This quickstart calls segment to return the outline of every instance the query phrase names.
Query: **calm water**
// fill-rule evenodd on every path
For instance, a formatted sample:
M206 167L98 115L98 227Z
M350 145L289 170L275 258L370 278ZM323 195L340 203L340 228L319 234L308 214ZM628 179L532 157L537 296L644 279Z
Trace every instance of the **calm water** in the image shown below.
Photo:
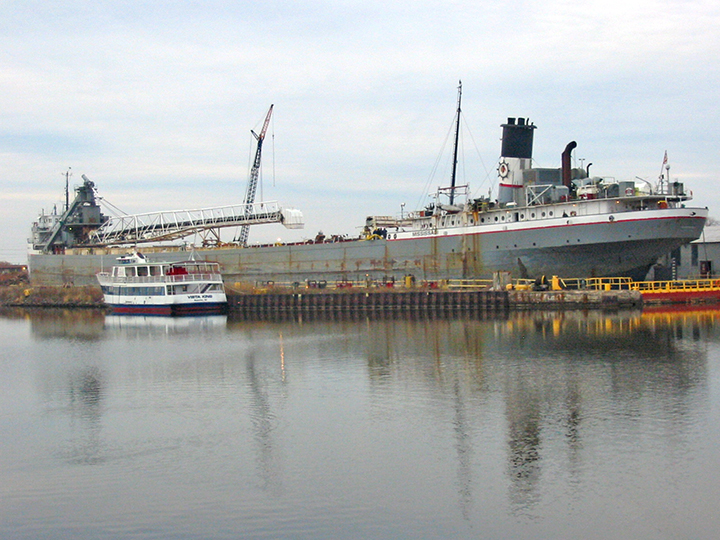
M251 322L222 318L162 319L120 318L87 312L8 312L0 315L0 539L178 539L259 538L325 539L566 538L601 539L716 538L720 523L720 312L517 314L503 320L460 319Z

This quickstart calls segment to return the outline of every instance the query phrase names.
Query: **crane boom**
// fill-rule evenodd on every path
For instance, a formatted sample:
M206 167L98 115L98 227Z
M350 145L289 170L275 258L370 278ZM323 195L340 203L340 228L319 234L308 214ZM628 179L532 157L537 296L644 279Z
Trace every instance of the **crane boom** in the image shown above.
M252 135L257 139L257 147L254 162L251 170L244 203L249 210L254 202L256 193L261 161L262 146L270 120L273 108L272 103L267 114L262 128L259 135L251 130ZM242 225L238 238L239 242L242 246L246 246L249 233L249 225Z

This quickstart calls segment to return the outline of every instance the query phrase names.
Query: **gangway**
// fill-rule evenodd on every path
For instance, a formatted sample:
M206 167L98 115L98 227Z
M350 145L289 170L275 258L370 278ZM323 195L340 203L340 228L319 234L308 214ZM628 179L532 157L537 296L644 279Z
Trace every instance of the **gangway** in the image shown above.
M302 214L298 209L282 208L277 201L249 203L202 209L166 211L111 217L100 227L92 233L86 246L93 247L116 245L130 245L153 242L172 241L195 234L213 235L219 243L219 228L274 223L281 223L288 229L299 229L304 227Z

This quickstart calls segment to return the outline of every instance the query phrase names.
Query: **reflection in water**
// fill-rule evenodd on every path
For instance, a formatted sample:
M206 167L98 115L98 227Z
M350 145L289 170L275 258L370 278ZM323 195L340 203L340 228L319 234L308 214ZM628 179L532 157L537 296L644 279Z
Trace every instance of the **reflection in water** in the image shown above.
M68 456L71 462L82 464L95 464L104 461L101 449L103 378L102 374L96 366L87 366L71 375L68 394L73 436L70 441L72 446Z
M472 506L472 468L473 448L466 415L466 407L463 401L459 381L455 381L454 392L455 401L453 425L455 436L455 446L458 464L457 471L457 478L459 502L460 508L464 519L470 519L470 510Z
M152 335L192 335L212 333L223 333L227 324L227 315L208 315L181 317L130 315L106 315L104 320L105 329L114 335L129 338L134 338Z
M245 359L246 365L248 385L250 392L250 417L253 428L253 438L256 445L256 470L262 481L261 488L264 490L277 492L281 487L280 481L279 462L274 455L273 431L277 422L276 417L272 410L271 400L268 394L268 383L256 367L257 360L256 356L257 352L251 349Z
M545 466L557 460L557 451L568 457L562 468L576 485L586 467L583 451L586 436L596 436L596 423L607 421L605 414L618 415L617 422L631 433L640 429L634 422L647 415L647 403L652 402L655 409L652 413L663 426L671 425L672 437L682 439L685 428L678 420L689 414L691 390L703 385L706 378L706 358L695 349L688 352L681 343L687 327L699 336L706 320L715 320L716 312L677 317L664 314L621 313L615 314L569 312L553 314L541 313L519 314L495 325L493 336L507 358L503 363L506 370L505 402L508 427L508 458L510 497L515 512L522 514L536 506L542 493L541 482L549 480ZM594 410L592 418L586 418L585 410Z
M62 309L58 308L42 309L25 310L25 315L29 317L33 334L41 338L59 338L83 340L94 340L101 337L103 329L104 311L96 309Z
M128 466L128 483L136 482L154 461L132 462L141 454L175 452L152 473L178 488L168 493L196 492L201 510L222 503L227 514L219 517L236 526L245 511L268 537L292 536L292 526L310 519L337 523L366 516L370 524L388 514L401 530L411 531L430 505L443 506L437 515L456 513L464 523L496 522L498 530L545 517L555 508L559 524L568 508L613 497L625 501L653 484L646 479L685 474L682 457L693 450L699 413L708 408L708 348L720 342L720 311L705 310L690 312L521 312L495 319L484 316L354 316L278 321L209 317L184 319L106 316L100 313L28 315L37 348L31 361L44 412L54 423L69 422L60 453L69 464L105 466L119 455L141 472L135 477ZM196 508L178 494L178 508ZM272 529L282 522L290 529Z

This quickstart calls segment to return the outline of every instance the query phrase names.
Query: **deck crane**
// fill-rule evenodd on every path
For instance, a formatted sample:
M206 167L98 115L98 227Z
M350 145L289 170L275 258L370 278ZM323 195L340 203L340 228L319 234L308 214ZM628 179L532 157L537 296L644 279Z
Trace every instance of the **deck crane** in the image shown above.
M271 104L259 135L251 130L252 135L257 139L257 148L253 165L251 171L244 202L249 213L252 203L254 203L259 175L259 171L261 163L261 158L262 146L269 123L273 108L273 105ZM247 245L249 230L249 225L242 225L238 237L239 244L243 247Z

